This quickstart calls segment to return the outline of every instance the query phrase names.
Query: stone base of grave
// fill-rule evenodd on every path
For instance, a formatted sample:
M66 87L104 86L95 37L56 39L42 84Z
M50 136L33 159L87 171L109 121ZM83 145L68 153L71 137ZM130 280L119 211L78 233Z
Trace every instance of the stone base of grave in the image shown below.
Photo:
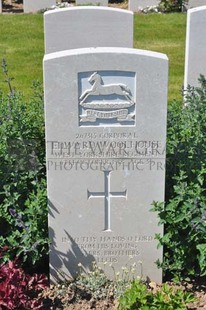
M160 2L160 0L129 0L129 10L135 12L141 11L141 10L146 8L149 7L154 6L158 6Z
M32 13L49 8L55 5L56 5L56 0L24 0L23 5L24 13Z
M76 0L76 5L81 5L79 6L84 5L93 5L104 6L108 6L108 0Z

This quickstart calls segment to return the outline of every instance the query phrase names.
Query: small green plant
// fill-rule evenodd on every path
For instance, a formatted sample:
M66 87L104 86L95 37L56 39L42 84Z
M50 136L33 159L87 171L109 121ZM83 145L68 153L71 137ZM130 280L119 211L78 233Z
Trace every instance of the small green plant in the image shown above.
M125 290L128 287L135 270L135 265L128 269L127 267L122 267L121 274L120 276L120 272L115 272L114 266L111 264L107 267L112 268L114 275L114 280L109 280L102 268L98 267L95 261L92 265L92 270L87 272L83 271L81 264L79 264L80 270L79 274L76 280L75 279L75 284L91 295L95 299L102 299L110 297L116 298L120 296Z
M86 273L82 271L81 270L81 264L79 264L80 270L79 276L77 278L75 282L75 285L82 287L87 293L91 294L92 297L96 299L103 299L107 297L108 295L109 290L110 292L111 281L109 281L102 269L97 266L96 263L93 263L92 269L93 270Z
M176 289L165 284L155 292L153 292L147 288L146 284L145 284L140 280L132 280L131 287L127 289L124 293L119 299L119 303L118 310L135 310L139 309L144 310L173 310L175 309L182 310L186 309L186 304L195 301L195 298L191 294L184 291L180 289Z
M165 203L155 203L153 210L159 214L160 222L165 225L165 232L163 238L159 235L155 236L164 247L164 254L163 263L158 265L163 268L165 275L173 278L173 280L181 280L206 275L206 190L206 138L205 134L206 130L206 80L202 75L199 80L201 86L194 88L189 86L185 100L185 105L183 109L177 102L173 102L169 107L168 116L167 158L166 175L166 199Z

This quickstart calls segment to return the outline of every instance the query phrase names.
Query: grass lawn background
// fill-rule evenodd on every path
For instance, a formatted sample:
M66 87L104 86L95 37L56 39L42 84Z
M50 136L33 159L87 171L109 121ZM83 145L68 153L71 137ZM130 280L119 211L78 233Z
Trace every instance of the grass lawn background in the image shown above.
M42 67L42 63L44 52L43 14L0 14L0 59L5 58L8 65L9 73L10 77L14 77L13 85L27 97L31 94L32 81L39 80L41 83L43 79ZM135 14L134 19L134 47L164 53L169 57L169 101L173 99L181 99L181 92L184 76L184 60L185 48L186 26L186 13L173 13L171 14ZM2 72L0 72L0 88L4 91L8 91L7 85L4 82L4 77Z

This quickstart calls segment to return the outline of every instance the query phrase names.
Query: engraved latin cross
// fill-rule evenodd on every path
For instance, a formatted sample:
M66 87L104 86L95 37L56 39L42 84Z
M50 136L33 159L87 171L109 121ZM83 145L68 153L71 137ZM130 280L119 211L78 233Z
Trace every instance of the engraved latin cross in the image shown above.
M115 197L118 198L125 198L126 200L127 194L127 190L120 192L114 192L110 191L110 177L111 171L103 171L104 173L104 191L102 192L89 192L91 191L87 190L88 195L88 199L93 198L104 198L104 202L105 214L104 219L105 217L104 226L104 231L111 231L111 205L110 200Z

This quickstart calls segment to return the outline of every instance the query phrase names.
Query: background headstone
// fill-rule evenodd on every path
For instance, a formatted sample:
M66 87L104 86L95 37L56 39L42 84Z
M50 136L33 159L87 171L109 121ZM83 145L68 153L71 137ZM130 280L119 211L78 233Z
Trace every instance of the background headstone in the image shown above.
M187 11L187 21L186 40L185 63L185 67L184 88L186 89L188 85L194 86L198 86L198 79L201 74L206 75L206 6L195 8Z
M187 9L190 9L202 6L205 6L206 4L206 0L189 0L187 5L185 4L183 5L186 5Z
M0 13L2 13L2 0L0 0Z
M129 10L135 12L141 11L141 10L146 8L149 7L154 6L158 6L160 2L160 0L129 0Z
M51 240L50 253L50 267L51 281L55 282L59 278L74 277L79 269L79 263L85 271L90 268L93 261L103 268L109 277L114 276L113 269L109 266L110 262L117 273L122 267L130 268L134 263L137 265L135 274L158 282L162 282L162 274L155 264L156 259L162 259L162 249L157 249L157 242L154 238L156 233L162 234L162 226L158 226L157 214L150 211L152 201L164 201L165 172L164 170L165 160L168 66L168 59L164 54L125 48L85 48L44 55L44 80L47 152L47 175L49 210L49 232Z
M56 5L56 0L23 0L23 5L24 13L32 13L52 7L54 5Z
M123 10L104 7L91 7L79 7L63 9L58 9L53 11L49 11L44 14L45 44L45 54L59 51L78 48L91 47L133 47L133 13Z
M76 5L95 5L104 6L108 6L108 0L76 0Z

